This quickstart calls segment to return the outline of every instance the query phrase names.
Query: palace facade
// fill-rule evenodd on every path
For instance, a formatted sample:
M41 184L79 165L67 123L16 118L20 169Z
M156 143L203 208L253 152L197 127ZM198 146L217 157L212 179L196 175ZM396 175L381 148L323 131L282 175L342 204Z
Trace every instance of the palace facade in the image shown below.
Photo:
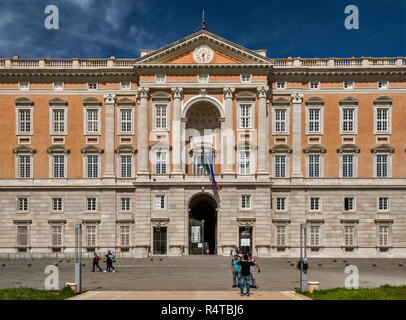
M229 255L232 248L238 247L264 257L298 257L300 224L307 223L308 257L406 257L406 58L340 58L310 59L296 58L276 59L267 57L267 50L249 50L205 30L201 31L155 51L143 50L138 59L25 59L16 57L0 59L0 256L5 257L21 253L36 256L72 255L74 251L74 225L82 224L83 246L86 252L113 250L123 257L143 257L151 255L201 254L205 248L212 254ZM205 165L207 161L213 163L214 175L221 190L216 189Z

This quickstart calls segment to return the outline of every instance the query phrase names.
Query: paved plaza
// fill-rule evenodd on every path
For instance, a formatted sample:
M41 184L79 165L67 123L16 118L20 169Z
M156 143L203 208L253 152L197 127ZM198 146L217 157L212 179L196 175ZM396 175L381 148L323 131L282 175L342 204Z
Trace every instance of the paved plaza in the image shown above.
M230 258L215 256L185 256L183 257L154 257L152 261L148 259L119 259L115 264L117 273L91 272L92 265L91 260L84 260L82 279L84 290L89 291L202 291L235 292L238 297L238 289L232 289L232 277L230 269ZM312 281L320 281L320 287L324 289L336 287L343 287L346 275L344 271L346 264L356 265L359 269L361 287L375 287L386 284L395 285L406 285L406 259L309 259L310 267L307 278ZM74 281L74 264L72 260L59 262L55 260L16 260L0 259L0 287L26 287L43 288L46 275L43 271L47 265L58 263L60 288L66 283ZM258 292L279 291L292 291L299 286L299 272L296 268L296 259L280 259L258 258L257 261L262 269L261 273L257 274ZM101 262L101 267L105 270L106 264Z

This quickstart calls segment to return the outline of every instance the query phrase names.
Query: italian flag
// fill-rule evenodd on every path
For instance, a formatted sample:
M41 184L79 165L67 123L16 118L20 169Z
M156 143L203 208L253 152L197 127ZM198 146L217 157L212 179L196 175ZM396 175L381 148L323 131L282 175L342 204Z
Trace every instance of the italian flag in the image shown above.
M220 191L220 188L217 183L215 179L214 172L213 164L212 159L212 149L210 149L209 154L209 158L207 161L206 154L204 148L205 147L202 147L203 157L203 167L205 168L206 172L211 174L212 180L213 183L218 191Z

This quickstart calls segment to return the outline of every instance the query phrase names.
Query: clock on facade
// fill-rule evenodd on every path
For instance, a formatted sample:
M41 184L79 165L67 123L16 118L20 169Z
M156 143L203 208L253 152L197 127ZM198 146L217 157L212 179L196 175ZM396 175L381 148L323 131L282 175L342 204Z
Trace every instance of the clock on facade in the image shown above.
M209 47L205 45L201 45L194 50L194 55L193 53L194 59L197 63L210 63L212 60L214 56L214 54L213 50Z

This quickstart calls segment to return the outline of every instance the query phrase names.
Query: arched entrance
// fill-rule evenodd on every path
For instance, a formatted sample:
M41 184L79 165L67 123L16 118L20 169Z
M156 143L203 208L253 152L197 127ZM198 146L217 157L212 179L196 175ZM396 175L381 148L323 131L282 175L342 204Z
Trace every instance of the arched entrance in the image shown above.
M212 195L205 193L201 193L192 198L189 203L189 254L195 255L203 255L205 249L209 249L209 254L217 254L217 202Z

